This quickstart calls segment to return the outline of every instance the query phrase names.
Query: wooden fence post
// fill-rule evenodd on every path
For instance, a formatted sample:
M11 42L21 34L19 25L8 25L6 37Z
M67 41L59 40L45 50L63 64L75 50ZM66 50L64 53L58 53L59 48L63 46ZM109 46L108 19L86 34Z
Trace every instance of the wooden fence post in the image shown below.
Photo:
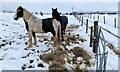
M81 14L80 16L80 21L81 19Z
M94 21L95 19L95 13L93 19Z
M77 16L77 20L79 20L78 14Z
M97 36L98 32L97 34L98 28L98 21L94 21L94 36L93 40L94 38L93 43L93 52L96 53L97 53Z
M90 20L91 18L91 13L90 15Z
M103 18L104 20L104 25L105 23L105 15Z
M88 33L88 19L86 19L86 33Z
M114 26L116 29L116 18L114 18Z
M98 16L98 22L99 20L99 14Z
M89 15L87 15L88 17L89 19Z
M83 17L82 15L82 21L81 19L82 23L81 21L81 26L83 26Z
M92 39L93 33L93 26L91 26L90 30L91 28L90 39L90 43L89 47L93 47L92 46L93 37Z

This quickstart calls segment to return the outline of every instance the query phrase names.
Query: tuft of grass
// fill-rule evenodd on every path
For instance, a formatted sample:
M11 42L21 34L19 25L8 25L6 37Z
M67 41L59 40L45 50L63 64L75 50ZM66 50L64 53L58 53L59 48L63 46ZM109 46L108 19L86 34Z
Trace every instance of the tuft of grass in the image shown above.
M58 56L62 56L61 55L63 56L67 54L68 53L61 48L59 47L55 50L55 54Z
M76 69L76 72L83 72L83 70L79 68L81 67L78 65Z
M53 54L52 52L42 55L44 56L40 56L40 60L41 59L45 62L49 64L49 62L56 63L63 65L65 64L64 58L65 56L63 55L67 54L67 52L62 50L61 48L57 48Z
M87 72L89 71L85 68L86 69L81 69L79 65L76 67L76 71L74 72Z
M57 63L52 63L54 64L49 65L49 72L67 72L62 65L61 65Z
M88 61L92 58L91 57L83 48L79 47L76 47L71 50L75 56L76 57L82 57L84 61L85 60L86 61L85 64L89 66L90 66L90 61Z
M68 41L73 42L77 40L78 39L74 36L69 36L67 39Z
M40 56L40 60L41 58L44 62L48 63L52 61L53 60L55 60L53 59L57 56L53 54L55 53L48 53L42 56Z
M69 43L77 41L79 38L75 36L69 36L66 41L66 42L69 46Z

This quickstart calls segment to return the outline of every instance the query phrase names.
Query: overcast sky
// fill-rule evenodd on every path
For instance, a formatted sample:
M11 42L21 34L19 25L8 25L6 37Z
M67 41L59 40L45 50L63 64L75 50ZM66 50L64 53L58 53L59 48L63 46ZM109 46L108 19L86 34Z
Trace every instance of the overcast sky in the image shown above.
M26 0L19 0L21 1L16 0L6 1L8 0L4 0L0 3L3 3L1 4L2 6L1 5L2 8L0 9L9 10L15 11L18 6L22 6L27 9L33 12L35 11L39 11L40 13L40 11L45 12L51 12L51 8L59 8L57 9L61 12L71 12L72 10L72 6L74 9L74 11L117 11L118 9L118 0L45 0L47 1L43 0L28 0L30 1Z
M0 1L5 2L118 2L120 0L0 0Z

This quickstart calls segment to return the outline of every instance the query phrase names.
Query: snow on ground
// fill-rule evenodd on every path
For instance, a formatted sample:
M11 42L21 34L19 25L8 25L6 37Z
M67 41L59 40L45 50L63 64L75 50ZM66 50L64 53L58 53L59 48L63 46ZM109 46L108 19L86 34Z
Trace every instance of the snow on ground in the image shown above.
M24 24L23 19L19 19L18 21L14 21L13 18L14 13L0 13L1 17L0 18L0 51L0 68L1 66L0 70L21 70L26 67L26 70L48 70L48 64L44 63L41 59L40 61L39 55L44 51L49 49L48 48L53 48L53 46L51 45L48 47L47 48L46 41L43 41L43 38L38 38L43 34L37 34L37 38L39 47L37 47L33 46L32 48L29 49L25 47L27 47L28 38L28 35ZM79 28L74 30L72 33L74 36L74 34L78 34L82 37L88 40L81 44L81 48L82 46L92 57L91 63L95 64L94 53L92 51L92 47L89 47L89 42L90 30L87 35L85 31L85 26L81 27L81 25ZM117 55L116 55L108 48L106 49L109 51L107 63L107 69L113 70L117 70L118 66ZM69 22L67 27L69 27L71 25L80 25L79 21L73 16L67 15ZM110 35L106 34L105 34L106 36L105 37L106 39L114 44L117 44L116 38L114 41L112 36L108 37ZM47 18L52 16L50 15L46 15L40 16L42 15L37 15L37 17L42 18ZM46 35L47 37L47 38L51 39L52 36L51 33L47 33L43 35ZM112 32L115 31L114 33L117 33L114 28L106 26L106 27L110 29L114 29ZM95 69L95 66L92 67L87 69ZM72 45L72 47L75 47L77 45ZM38 65L41 64L45 67L40 66ZM70 48L69 45L68 48ZM85 65L80 65L83 66ZM67 65L69 65L68 63ZM41 41L43 42L40 42Z
M22 70L21 66L25 64L26 65L28 66L26 67L30 67L31 65L31 69L33 67L36 69L45 69L45 71L48 67L48 65L44 63L42 63L44 62L40 60L38 56L40 51L45 50L47 48L45 44L43 43L39 44L40 47L36 48L37 47L30 48L32 49L28 49L26 48L26 44L28 41L28 35L25 34L27 34L24 24L23 20L21 19L17 21L14 21L13 19L13 15L15 14L4 13L6 14L2 13L1 12L2 17L0 19L1 22L0 23L1 23L0 26L1 27L0 30L1 31L0 36L0 44L3 44L0 47L0 59L4 59L2 61L2 69L5 70L16 70L14 69L18 70ZM40 63L41 63L45 66L44 68L36 66ZM30 64L30 60L34 60L32 64Z
M2 13L1 11L0 16L1 14L0 21L0 50L0 64L2 68L0 68L0 69L5 70L22 70L22 67L27 67L26 69L26 71L28 67L29 69L27 70L34 68L34 70L40 69L41 70L48 70L48 64L44 63L43 61L39 59L40 52L42 52L48 49L49 48L45 45L45 41L41 43L38 42L39 47L32 46L34 47L30 49L25 48L27 47L28 37L27 30L26 32L25 25L23 19L19 19L18 21L13 20L14 13ZM72 16L68 16L69 20L69 25L72 24L78 24L78 21ZM50 15L46 15L42 16L41 15L37 15L37 17L42 18L46 18L51 17ZM39 65L40 63L44 65L45 66L44 68L40 67L38 67L38 63ZM47 34L43 34L49 37L52 36L51 33L45 33ZM41 34L37 34L37 36L41 36ZM41 40L39 39L37 38L37 40ZM33 61L32 63L29 61ZM43 40L42 38L41 41ZM52 47L54 46L49 46Z

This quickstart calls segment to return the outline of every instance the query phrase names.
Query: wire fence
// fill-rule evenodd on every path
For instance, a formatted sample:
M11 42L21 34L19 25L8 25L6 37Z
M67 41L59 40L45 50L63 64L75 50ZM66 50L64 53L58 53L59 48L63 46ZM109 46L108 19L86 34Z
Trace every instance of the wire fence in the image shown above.
M107 47L106 43L107 43L105 39L104 35L101 29L103 28L100 26L98 26L98 21L94 21L94 29L94 31L92 26L90 26L92 27L88 26L88 22L86 22L90 20L87 19L85 24L84 20L83 22L83 17L80 16L80 19L79 16L78 18L76 14L75 16L74 14L75 18L77 18L77 20L81 21L81 27L84 23L86 26L86 34L88 29L87 28L91 29L91 31L90 35L91 33L90 38L90 46L93 46L93 51L96 55L95 54L96 64L96 72L105 72L106 68L106 64L107 60L108 51L106 51L106 45Z
M108 51L106 51L106 45L105 38L102 31L101 32L101 27L96 27L99 29L95 31L97 31L97 35L95 39L96 39L97 43L96 42L96 47L97 51L95 57L97 62L96 63L96 72L105 72L106 68L107 59L108 53Z

